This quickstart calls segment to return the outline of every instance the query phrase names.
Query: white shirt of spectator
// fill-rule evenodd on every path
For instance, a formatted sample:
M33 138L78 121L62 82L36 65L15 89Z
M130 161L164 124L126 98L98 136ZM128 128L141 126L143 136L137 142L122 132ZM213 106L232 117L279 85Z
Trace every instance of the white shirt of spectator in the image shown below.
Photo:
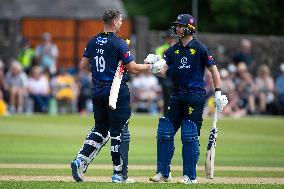
M45 95L48 94L49 89L49 85L48 80L46 77L43 76L41 77L37 80L33 78L29 78L28 83L28 87L30 91L31 94L41 94Z

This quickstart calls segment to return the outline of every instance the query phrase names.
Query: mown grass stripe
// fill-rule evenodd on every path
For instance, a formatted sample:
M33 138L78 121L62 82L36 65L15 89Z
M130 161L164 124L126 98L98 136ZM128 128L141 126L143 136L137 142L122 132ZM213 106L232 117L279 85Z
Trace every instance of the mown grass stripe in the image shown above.
M36 169L70 169L70 164L8 164L0 163L0 169L3 168L12 168L19 169L23 168ZM264 171L271 172L269 171L280 172L284 172L284 167L253 167L233 166L216 166L215 169L217 171ZM156 166L152 165L129 165L129 169L134 170L156 170ZM89 168L102 169L110 170L113 168L112 165L103 164L100 164L96 165L90 165ZM182 166L171 166L171 169L176 171L180 171L182 170ZM197 170L200 170L198 171L204 170L204 167L198 165Z

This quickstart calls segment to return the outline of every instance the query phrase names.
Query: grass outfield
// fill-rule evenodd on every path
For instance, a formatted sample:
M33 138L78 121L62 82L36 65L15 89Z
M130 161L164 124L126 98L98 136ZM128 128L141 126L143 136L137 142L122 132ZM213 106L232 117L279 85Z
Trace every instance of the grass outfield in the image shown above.
M87 133L93 125L93 120L91 116L81 117L77 115L55 116L45 116L38 115L34 116L22 116L0 117L0 164L58 164L67 165L74 157L80 147ZM247 117L249 118L235 119L224 118L218 122L218 135L216 153L216 166L269 167L284 168L284 118L278 117ZM143 115L133 115L130 121L131 145L130 143L129 162L130 165L155 165L156 157L156 132L158 117ZM84 188L94 187L94 183L85 183L81 184L71 183L49 182L18 182L0 181L0 188ZM28 175L51 176L66 176L70 175L70 171L68 167L63 169L59 168L48 169L4 168L0 166L0 175L12 175L23 176ZM257 177L284 178L284 174L283 169L276 171L217 170L216 177ZM201 153L199 163L199 167L203 167L205 159L205 151L212 119L204 119L200 140L201 146ZM111 160L108 143L91 165L111 164ZM182 165L180 133L175 138L176 151L172 164L178 166ZM212 186L220 188L224 187L229 188L268 188L273 187L277 188L280 185L214 185ZM101 170L96 170L90 169L86 176L105 176L110 177L111 171L107 169ZM130 170L129 171L130 176L149 176L153 174L154 170ZM144 188L159 188L154 184L137 184L129 186L122 186L125 188L136 188L140 186ZM114 186L111 183L95 183L101 188L109 188ZM182 171L178 170L173 172L173 176L180 176ZM203 184L195 187L201 188L204 187L209 188L213 185ZM204 172L199 168L198 176L203 178ZM172 185L164 184L161 188L168 188ZM178 188L184 188L184 185L173 185Z

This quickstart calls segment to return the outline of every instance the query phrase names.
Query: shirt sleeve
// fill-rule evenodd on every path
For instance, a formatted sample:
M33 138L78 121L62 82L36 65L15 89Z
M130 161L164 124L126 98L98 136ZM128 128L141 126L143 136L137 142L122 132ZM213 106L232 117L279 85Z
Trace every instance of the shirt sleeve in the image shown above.
M126 42L122 40L120 41L119 50L119 54L120 58L124 64L127 64L131 62L132 60L133 62L133 58L130 51L128 46Z
M201 56L202 60L206 66L207 67L211 67L209 66L215 65L215 62L211 53L207 47L205 46L203 46L201 52L202 50L201 54L202 58Z

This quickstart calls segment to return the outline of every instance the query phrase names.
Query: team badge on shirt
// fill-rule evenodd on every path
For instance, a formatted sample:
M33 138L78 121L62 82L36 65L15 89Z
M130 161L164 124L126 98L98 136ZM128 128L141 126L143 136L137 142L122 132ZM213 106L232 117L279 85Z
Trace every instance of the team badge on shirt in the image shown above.
M196 53L196 50L191 48L189 50L192 56L193 55Z
M173 53L178 54L179 54L179 50L177 50Z

